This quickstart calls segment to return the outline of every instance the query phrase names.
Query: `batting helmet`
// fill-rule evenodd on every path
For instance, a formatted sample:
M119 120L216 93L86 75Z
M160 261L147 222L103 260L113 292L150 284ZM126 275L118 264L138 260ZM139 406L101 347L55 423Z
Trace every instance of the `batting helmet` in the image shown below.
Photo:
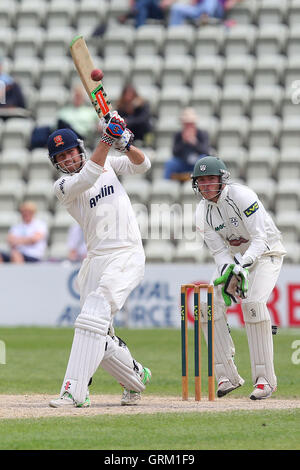
M79 147L81 158L82 156L82 163L80 167L77 171L80 171L85 162L86 158L86 153L83 145L83 141L79 138L73 130L67 128L65 129L59 129L55 131L49 136L47 145L48 145L49 158L54 167L59 170L65 173L70 173L66 170L61 168L59 164L57 164L56 159L56 155L76 147Z

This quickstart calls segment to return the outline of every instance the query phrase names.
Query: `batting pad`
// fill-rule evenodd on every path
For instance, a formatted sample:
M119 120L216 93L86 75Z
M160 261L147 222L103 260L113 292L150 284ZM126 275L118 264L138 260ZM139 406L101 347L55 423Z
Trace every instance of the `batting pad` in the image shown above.
M271 320L254 323L245 323L245 325L248 341L250 356L252 376L252 379L254 386L257 382L258 378L263 377L273 389L276 389L277 381L274 369L273 356L273 342L271 326Z
M97 369L104 355L106 343L106 337L110 320L110 309L108 304L102 295L93 293L88 296L78 317L75 323L75 332L68 364L64 380L61 391L61 395L66 391L71 394L74 399L77 403L83 403L86 398L89 380L93 375Z
M137 392L141 392L145 390L145 386L141 381L139 372L142 372L143 367L133 359L129 350L124 343L120 345L118 338L107 336L107 347L102 361L100 366L118 381L121 385L127 389L132 390Z
M216 379L218 383L222 382L225 379L229 379L232 384L236 386L244 384L244 380L239 375L234 361L235 349L229 330L226 319L226 312L223 304L215 303L214 308L214 366ZM201 309L201 325L205 340L207 344L207 304L202 301L200 305Z

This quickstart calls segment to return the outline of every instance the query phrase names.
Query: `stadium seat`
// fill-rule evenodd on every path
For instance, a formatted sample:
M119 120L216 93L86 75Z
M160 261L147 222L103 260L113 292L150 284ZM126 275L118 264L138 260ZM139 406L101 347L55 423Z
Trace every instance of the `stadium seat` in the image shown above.
M113 25L115 21L116 21L118 17L127 13L130 6L128 0L109 0L107 8L108 8L107 15L108 19ZM119 26L118 23L117 26Z
M237 116L246 116L248 113L249 105L251 101L252 93L252 89L247 85L229 85L224 87L219 102L218 114L222 118Z
M29 151L24 148L8 148L5 152L5 149L0 156L0 178L1 182L7 180L22 180L28 166L29 160Z
M300 24L300 1L298 0L290 0L290 2L287 6L286 20L289 26L292 27Z
M122 25L118 25L118 27L108 28L105 33L101 42L101 46L98 50L99 54L106 58L111 58L115 56L125 58L130 56L133 43L135 35L135 31L132 26Z
M160 84L161 71L163 64L163 58L157 55L153 56L149 55L141 56L143 55L139 55L133 60L132 67L131 78L131 82L134 86L138 87L153 86Z
M284 24L286 21L286 17L289 0L261 0L257 5L256 20L259 26L259 27L263 27L267 24Z
M190 100L191 92L190 88L186 86L179 86L169 87L167 86L162 89L160 94L158 107L159 119L175 119L179 120L181 114L184 107L188 106Z
M276 223L277 227L281 232L283 236L283 242L294 243L299 241L300 231L300 211L285 210L283 211L278 211L276 214Z
M32 29L41 27L45 25L45 21L47 17L48 6L47 3L39 0L27 0L21 2L15 14L14 23L17 29L24 28L32 28Z
M41 51L41 55L44 59L50 57L66 57L69 52L69 46L71 41L76 34L76 31L71 27L64 26L66 27L59 27L51 28L46 30L44 39L42 45Z
M194 62L192 56L172 56L168 55L165 59L162 66L160 83L162 87L172 87L189 85L190 79L192 75L193 71L193 64Z
M107 91L110 97L111 97L110 93L111 89L118 89L120 94L123 87L126 83L131 73L132 67L132 58L125 54L124 56L108 56L103 60L102 67L104 75L103 82L105 87L107 83Z
M26 182L19 180L18 181L12 180L2 180L0 186L0 211L13 211L17 210L20 203L24 197L25 190L26 186Z
M288 33L288 29L286 25L282 24L264 24L264 27L259 28L254 48L255 54L259 57L265 57L269 55L279 55L284 53L286 46L286 41Z
M11 56L13 51L13 46L15 39L16 35L16 31L14 29L7 27L0 27L0 54L2 58L6 58ZM1 16L1 11L0 14Z
M300 75L300 60L299 56L295 55L294 55L287 57L287 61L285 69L284 77L284 81L283 85L284 85L286 89L288 89L292 87L295 82L296 84L299 79Z
M236 4L233 9L229 10L226 15L228 20L232 20L237 22L239 24L254 24L256 21L257 8L258 4L258 0L244 0Z
M274 204L275 212L279 214L279 211L298 211L300 208L300 196L299 181L290 179L289 180L283 179L282 181L278 181L278 183L276 186Z
M299 133L300 125L300 116L288 116L282 120L282 125L281 134L279 140L281 149L294 148L299 147L300 143L300 131Z
M26 176L29 181L34 179L39 181L39 179L53 181L54 169L49 160L47 150L44 148L39 148L32 150L30 160L28 164Z
M20 85L25 88L32 87L37 87L39 83L39 77L41 65L41 60L37 57L18 57L13 61L11 69L11 74Z
M228 118L220 119L219 127L217 137L218 148L229 147L238 147L236 148L244 147L247 142L248 133L249 125L249 120L243 116L238 117L234 117L229 120Z
M272 147L265 148L261 147L257 147L249 150L247 163L246 166L246 175L247 179L255 179L253 178L262 179L273 178L276 176L276 172L280 157L279 149Z
M50 1L45 22L46 29L63 28L67 28L73 26L74 22L74 18L76 17L77 12L77 8L78 2L75 0L61 1L63 0L52 0Z
M280 160L278 164L277 171L277 177L279 181L285 180L296 179L299 181L300 177L300 167L299 148L289 148L281 150Z
M66 85L66 86L70 87L70 74L73 70L73 63L69 57L48 57L43 60L39 71L38 82L39 88L54 87L60 88ZM78 79L78 73L77 76Z
M218 55L214 55L210 56L202 57L200 56L195 58L194 64L193 75L191 78L192 88L197 89L204 85L213 86L219 85L222 81L225 58Z
M299 47L300 35L300 14L299 16L299 22L295 24L290 26L289 31L289 33L286 42L285 54L289 57L296 56L298 56ZM300 13L300 1L299 3L299 15Z
M140 178L128 179L122 179L122 184L131 199L132 203L140 203L147 204L151 191L151 183L144 178Z
M226 57L224 65L222 82L223 86L246 85L251 85L256 60L253 56L249 55L243 55L237 56L233 55L233 56Z
M248 148L255 148L259 147L268 148L276 146L278 143L280 134L281 126L281 119L275 116L265 116L261 117L257 117L251 121L249 128L248 139Z
M246 55L252 54L258 29L256 25L250 24L242 25L244 24L239 24L228 30L228 31L224 36L224 44L222 48L222 51L225 57Z
M292 242L284 241L284 246L287 252L287 253L284 258L285 263L298 264L300 261L300 246L298 241L296 242Z
M283 55L273 55L271 56L266 56L258 57L253 71L253 83L254 87L261 86L270 86L279 85L283 84L284 78L285 69L287 61L286 57Z
M219 25L214 26L210 26L202 27L198 28L196 36L194 40L194 46L193 53L195 58L209 56L217 55L221 54L222 49L224 42L224 29L219 27Z
M107 19L108 2L104 0L99 1L95 2L94 0L81 0L77 8L77 13L74 19L76 30L85 36L90 36L96 28L103 22Z
M58 109L64 105L69 101L70 97L70 92L66 88L62 87L46 87L40 89L36 99L36 106L35 113L36 119L45 118L46 116L49 120L56 116Z
M221 88L216 85L204 85L193 87L191 96L190 101L190 105L195 109L196 113L200 116L208 117L212 117L218 114L219 110L219 104L222 94Z
M166 59L171 56L174 57L182 56L183 57L187 57L188 55L193 53L193 49L195 42L195 34L196 36L195 28L191 25L186 24L173 26L167 28L162 50L163 54Z
M177 181L162 179L155 179L152 183L151 189L150 198L151 203L156 204L165 203L172 204L177 202L180 200L181 188L180 183Z
M0 30L8 28L6 29L10 30L14 25L14 21L19 2L16 0L11 0L7 2L0 2Z
M14 148L14 149L18 148L22 149L28 147L30 141L31 135L33 129L34 123L33 119L27 118L9 118L4 124L2 132L1 145L2 143L2 149Z
M43 211L47 210L51 210L54 200L53 182L48 180L39 180L31 179L27 184L25 191L25 197L33 201L37 204L38 209Z
M137 29L133 45L132 46L132 52L135 57L140 56L155 56L161 54L165 38L166 33L166 29L163 25L155 24L146 24Z
M268 86L259 85L254 88L252 97L249 104L249 114L253 120L258 117L280 115L281 111L281 107L283 96L283 88L278 85L274 85Z
M44 39L45 33L44 28L22 28L17 30L12 46L12 54L15 59L21 57L36 57L40 56Z
M165 240L150 240L146 242L145 250L146 258L148 262L171 262L175 251L175 247L171 241Z

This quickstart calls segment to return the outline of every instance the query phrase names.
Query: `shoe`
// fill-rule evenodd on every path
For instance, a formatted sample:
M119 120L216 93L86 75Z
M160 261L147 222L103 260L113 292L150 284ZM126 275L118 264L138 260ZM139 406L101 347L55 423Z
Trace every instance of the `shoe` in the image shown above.
M57 399L52 400L49 402L49 406L54 408L67 407L74 407L83 408L90 407L90 404L91 405L89 396L87 396L84 402L79 404L76 403L72 396L72 395L67 392L65 392L62 396Z
M232 391L238 388L244 384L244 381L241 377L238 385L233 385L227 378L225 379L220 381L218 385L217 394L218 397L220 398L226 395Z
M121 400L121 405L123 406L127 405L128 406L136 405L141 399L141 392L132 391L125 388L124 389L123 394ZM152 375L150 369L144 367L141 376L142 383L145 385L150 382Z
M277 388L274 389L267 383L265 379L264 379L259 378L250 397L251 400L258 400L265 399L271 396L272 394L276 389Z

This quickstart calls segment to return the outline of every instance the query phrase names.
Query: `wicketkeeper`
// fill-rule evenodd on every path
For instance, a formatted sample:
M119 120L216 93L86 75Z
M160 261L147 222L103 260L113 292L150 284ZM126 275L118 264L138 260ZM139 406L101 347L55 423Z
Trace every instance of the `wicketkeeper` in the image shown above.
M130 293L141 281L144 275L145 257L138 225L130 200L117 176L128 174L140 174L146 172L151 166L149 159L139 149L132 145L133 135L126 127L125 122L115 111L108 123L104 125L104 131L100 141L89 159L87 159L83 143L71 129L59 129L51 134L48 141L49 158L54 166L64 174L54 185L55 193L61 203L82 228L88 253L82 264L78 277L81 310L75 322L75 331L69 359L59 398L50 402L50 406L55 407L71 406L86 407L90 405L88 385L99 365L116 379L124 388L121 404L126 405L136 404L151 377L151 371L133 359L129 350L124 342L114 334L113 321L114 315L121 309ZM114 156L108 155L110 149L117 151Z
M196 226L215 261L216 269L211 281L216 286L215 291L215 374L218 385L217 394L219 398L244 384L244 381L238 373L234 360L235 348L227 325L226 310L233 302L241 301L242 309L249 346L251 366L254 389L249 398L254 400L268 398L276 390L277 384L273 361L273 342L270 316L267 306L268 299L277 281L286 251L281 240L281 235L256 193L246 186L229 181L230 175L223 161L217 157L207 156L197 161L192 174L192 183L194 191L202 196L202 201L198 204L196 212ZM206 336L207 321L206 316L207 306L202 302L203 329Z

